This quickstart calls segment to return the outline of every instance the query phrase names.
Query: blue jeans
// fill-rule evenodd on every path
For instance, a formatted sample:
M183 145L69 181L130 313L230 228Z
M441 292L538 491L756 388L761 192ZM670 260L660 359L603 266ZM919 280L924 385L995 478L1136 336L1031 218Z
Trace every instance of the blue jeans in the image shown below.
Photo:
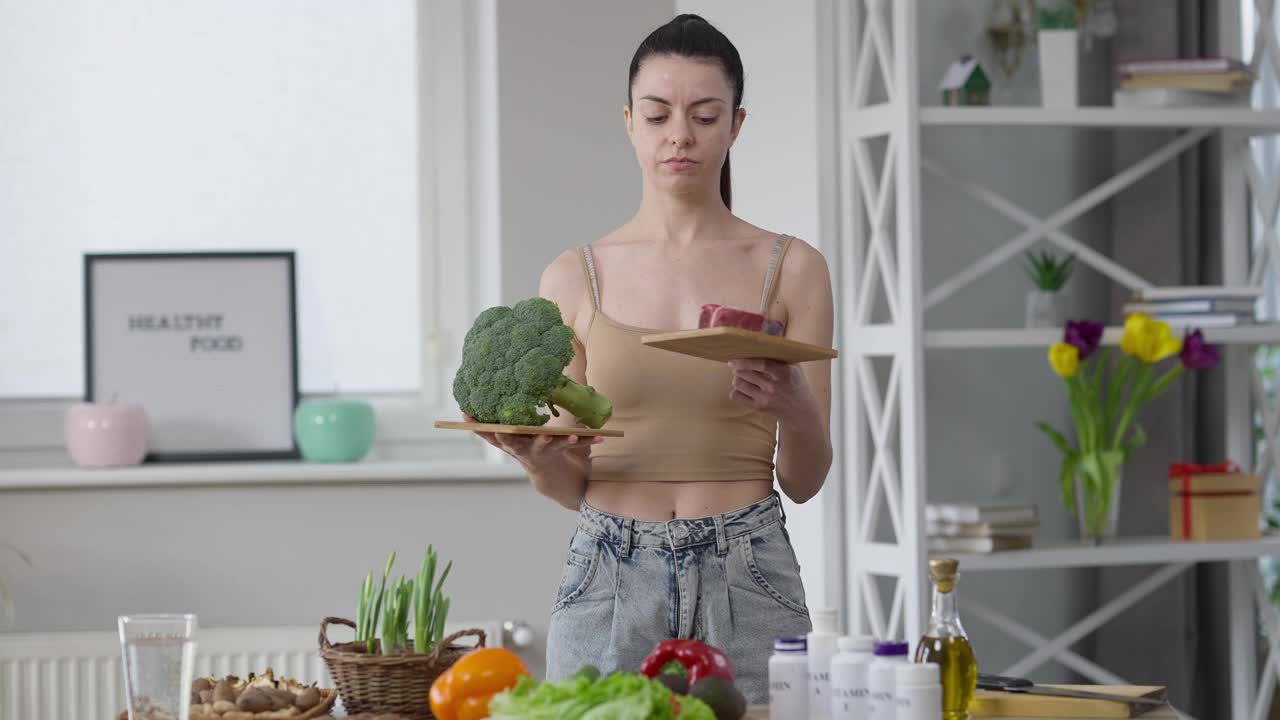
M807 634L811 627L797 561L787 533L779 499L775 495L754 504L716 516L668 521L641 521L604 513L583 503L552 612L547 642L547 671L549 680L564 679L588 663L607 673L617 670L634 672L659 642L673 638L694 638L725 650L734 665L736 684L751 704L767 704L768 688L767 665L775 636Z

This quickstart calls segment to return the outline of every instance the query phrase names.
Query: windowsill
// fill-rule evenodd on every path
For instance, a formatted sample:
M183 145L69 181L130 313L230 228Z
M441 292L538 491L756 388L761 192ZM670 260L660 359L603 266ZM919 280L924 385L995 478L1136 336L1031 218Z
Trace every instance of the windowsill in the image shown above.
M89 489L142 487L191 487L237 485L253 485L402 483L477 481L501 482L524 481L528 475L517 465L480 461L368 461L356 463L314 463L290 460L269 462L216 463L160 463L120 468L84 469L70 464L44 467L0 469L0 490Z

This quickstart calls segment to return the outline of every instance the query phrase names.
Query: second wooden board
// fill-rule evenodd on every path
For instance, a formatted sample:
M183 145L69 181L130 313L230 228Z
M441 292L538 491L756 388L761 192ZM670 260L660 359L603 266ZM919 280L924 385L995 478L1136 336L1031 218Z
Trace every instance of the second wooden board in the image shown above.
M439 420L434 422L434 427L440 429L466 430L476 432L490 432L504 434L568 436L575 435L581 437L623 437L623 430L594 429L583 427L569 427L545 425L541 426L529 426L456 421L447 421Z
M1172 714L1163 714L1169 707L1087 699L982 690L978 689L969 705L970 716L976 720L980 718L1152 718L1177 717ZM1094 692L1124 696L1163 699L1166 688L1159 686L1047 685L1041 687Z
M758 332L729 327L708 328L646 335L640 339L644 345L711 360L724 362L737 359L769 359L792 363L834 359L839 353L833 349Z

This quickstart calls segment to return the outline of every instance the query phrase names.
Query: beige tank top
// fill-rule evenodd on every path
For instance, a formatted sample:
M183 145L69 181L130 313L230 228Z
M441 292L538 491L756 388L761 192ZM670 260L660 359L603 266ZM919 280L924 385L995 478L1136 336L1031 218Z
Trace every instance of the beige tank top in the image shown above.
M754 410L729 398L732 375L729 365L644 346L639 338L660 331L618 323L600 311L600 284L589 244L579 250L592 297L593 312L585 345L587 383L610 399L615 409L607 427L624 431L624 438L610 438L591 448L591 481L702 481L773 480L777 425L775 416ZM760 312L766 314L775 294L782 263L792 238L782 235L775 243L762 290Z

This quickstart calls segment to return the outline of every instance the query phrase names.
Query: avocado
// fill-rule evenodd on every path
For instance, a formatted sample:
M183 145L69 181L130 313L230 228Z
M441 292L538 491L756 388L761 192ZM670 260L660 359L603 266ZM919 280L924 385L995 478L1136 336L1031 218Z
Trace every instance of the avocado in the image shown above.
M712 710L718 720L740 720L745 713L747 705L744 695L736 688L732 682L724 678L711 676L700 679L690 686L688 694L706 703Z
M674 693L682 695L688 694L689 688L689 684L686 677L672 673L661 673L654 679L667 687Z
M595 682L600 678L601 674L600 670L593 665L587 664L580 668L574 676L575 678L579 677L584 678L590 682Z

